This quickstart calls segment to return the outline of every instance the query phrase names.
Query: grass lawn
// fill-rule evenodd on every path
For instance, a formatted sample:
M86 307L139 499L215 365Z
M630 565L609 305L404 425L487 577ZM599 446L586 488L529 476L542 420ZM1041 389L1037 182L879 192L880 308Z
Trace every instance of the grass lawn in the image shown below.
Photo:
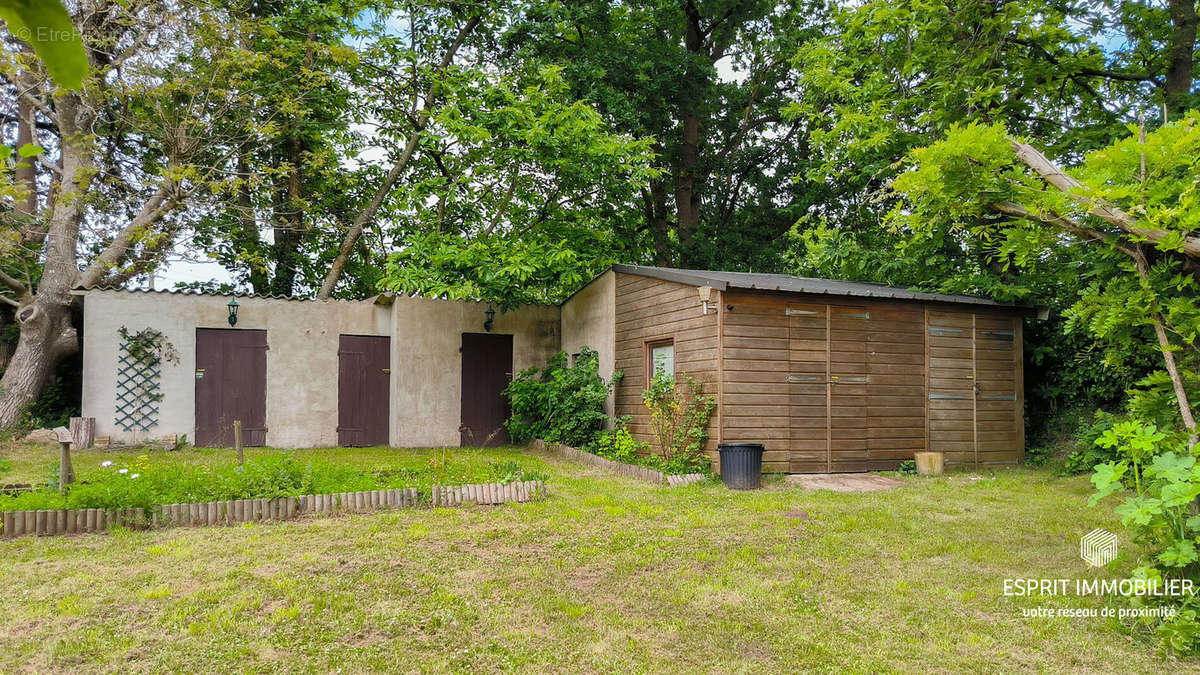
M506 453L496 454L486 450L455 448L416 449L401 451L378 447L374 448L321 448L288 450L300 460L311 458L343 462L367 471L381 471L425 468L431 460L461 460L465 464L522 458L520 454ZM236 453L230 448L189 448L179 451L156 449L122 447L72 452L72 463L78 475L98 468L103 461L112 461L116 466L129 465L142 456L149 457L148 464L181 464L209 466L236 461ZM0 485L42 483L57 464L60 452L56 444L9 443L0 445ZM281 452L274 448L254 447L244 449L245 459L250 460Z
M1107 577L1129 572L1134 546L1122 535L1122 556L1107 573L1089 570L1078 558L1078 537L1097 526L1123 532L1108 508L1087 508L1088 481L1024 469L1000 471L973 483L963 473L940 479L911 479L894 491L866 494L839 494L782 487L735 494L712 482L668 490L512 449L460 450L491 460L514 459L551 473L549 499L531 504L451 509L423 509L230 528L201 528L0 542L0 616L0 671L256 671L261 672L460 671L880 671L1106 671L1195 670L1197 662L1164 660L1145 636L1108 619L1021 618L1022 607L1099 606L1097 600L1073 598L1005 598L1001 588L1004 577ZM434 450L323 450L371 467L427 459ZM5 480L23 466L50 462L50 455L16 459ZM99 462L113 453L80 453L77 462ZM206 450L165 457L203 461ZM787 515L805 509L807 520Z

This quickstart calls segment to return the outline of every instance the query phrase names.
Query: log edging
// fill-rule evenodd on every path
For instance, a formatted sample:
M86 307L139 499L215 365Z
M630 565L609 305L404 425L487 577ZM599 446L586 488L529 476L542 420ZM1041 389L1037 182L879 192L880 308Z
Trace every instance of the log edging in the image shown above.
M561 458L582 464L611 471L630 478L654 484L675 487L691 484L704 480L706 476L700 473L681 475L667 475L660 471L635 465L615 461L575 448L559 444L547 443L540 439L536 439L530 443L533 449L547 451Z
M526 481L505 484L497 483L433 487L428 498L415 488L405 488L299 496L156 505L150 508L29 510L3 512L0 516L0 538L9 539L27 535L52 536L105 532L116 526L138 529L232 525L243 523L291 520L305 515L324 516L368 512L383 509L415 507L429 503L435 506L456 506L468 503L487 505L527 502L544 496L547 491L543 481Z

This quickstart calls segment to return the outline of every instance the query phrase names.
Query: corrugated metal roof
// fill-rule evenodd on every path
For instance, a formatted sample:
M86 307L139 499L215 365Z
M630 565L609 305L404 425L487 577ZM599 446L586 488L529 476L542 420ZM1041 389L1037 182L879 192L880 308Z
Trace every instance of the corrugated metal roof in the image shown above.
M320 302L317 299L276 294L259 294L242 292L230 293L222 293L185 289L157 289L104 286L86 287L78 286L73 289L73 294L84 295L91 292L116 292L148 294L163 294L179 296L218 297L226 298L233 297L244 299L259 299L295 302ZM374 302L378 296L373 296L362 300L352 300L334 299L329 301L346 302Z
M654 278L697 286L707 285L719 290L730 288L752 290L776 291L843 296L924 301L1031 309L1032 307L972 296L921 292L869 283L809 278L788 275L700 270L617 264L611 268L616 272Z

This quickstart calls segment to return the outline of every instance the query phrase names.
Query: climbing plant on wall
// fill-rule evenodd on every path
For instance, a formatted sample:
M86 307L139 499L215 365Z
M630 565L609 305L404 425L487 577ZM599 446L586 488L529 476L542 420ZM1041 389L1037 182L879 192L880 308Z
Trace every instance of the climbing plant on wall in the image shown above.
M120 352L118 360L114 412L114 423L125 431L148 431L158 424L159 404L163 398L161 387L161 364L165 361L171 363L179 363L178 351L162 332L148 327L135 333L123 326L117 331L121 338Z

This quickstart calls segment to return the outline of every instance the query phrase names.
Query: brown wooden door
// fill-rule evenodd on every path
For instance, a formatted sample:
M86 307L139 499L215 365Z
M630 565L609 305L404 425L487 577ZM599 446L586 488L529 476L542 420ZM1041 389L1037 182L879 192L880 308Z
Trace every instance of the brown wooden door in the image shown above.
M902 461L912 459L915 452L924 450L926 441L925 397L925 336L923 307L909 304L881 305L872 306L867 351L868 373L869 377L867 443L871 470L897 469Z
M830 435L830 472L863 471L869 469L869 458L867 445L869 376L867 372L867 353L868 331L871 324L871 312L864 307L830 305L829 309Z
M338 399L339 403L338 442L340 446L364 446L387 445L389 441L389 421L390 337L341 335L339 343L339 360Z
M1021 459L1023 415L1019 407L1018 376L1019 356L1016 352L1016 344L1019 337L1018 319L1010 316L999 316L977 313L975 317L975 416L976 420L975 459L977 465L998 464L1010 464Z
M784 311L788 326L789 363L786 378L790 400L789 417L790 427L788 471L795 473L827 472L830 466L829 407L828 335L826 306L789 303Z
M195 445L203 447L233 446L233 422L241 420L244 446L261 446L266 444L266 368L267 332L261 330L215 329L198 328L196 336Z
M464 446L491 446L504 445L510 441L504 424L510 413L509 403L503 392L511 380L513 368L513 337L508 335L464 333L462 337L462 375L460 443Z
M974 315L970 311L954 310L941 311L929 310L927 315L928 365L928 430L930 451L944 452L947 463L973 465L975 461L975 430L974 407L975 391L974 354Z

